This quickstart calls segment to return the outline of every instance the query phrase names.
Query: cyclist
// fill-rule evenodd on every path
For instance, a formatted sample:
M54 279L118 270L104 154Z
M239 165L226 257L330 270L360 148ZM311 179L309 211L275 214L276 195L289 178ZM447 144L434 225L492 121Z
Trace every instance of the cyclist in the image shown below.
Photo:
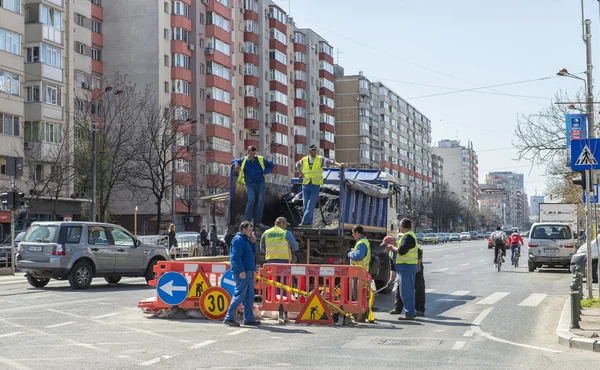
M518 232L518 228L512 228L512 233L510 237L511 261L514 265L515 250L517 250L520 256L521 250L520 246L525 244L522 238Z
M491 235L491 239L494 244L494 267L497 268L497 259L496 258L506 256L506 246L509 241L507 235L502 231L500 226L497 226L496 231ZM502 256L499 256L499 252L500 248L502 251ZM504 258L503 261L504 263Z

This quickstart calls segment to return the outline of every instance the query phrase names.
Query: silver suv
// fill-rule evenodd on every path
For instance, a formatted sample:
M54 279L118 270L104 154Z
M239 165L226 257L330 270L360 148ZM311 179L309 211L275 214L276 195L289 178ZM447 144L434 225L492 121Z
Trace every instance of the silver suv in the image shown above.
M575 238L568 224L547 222L545 223L536 223L531 227L528 243L528 268L529 272L533 272L537 268L541 268L544 264L552 268L558 265L569 268L572 255L575 255Z
M45 287L51 278L62 280L67 278L72 288L84 289L90 286L93 277L103 277L110 284L117 284L123 276L130 277L145 277L147 281L154 279L153 266L159 261L170 259L167 249L162 246L144 244L122 227L112 224L85 222L34 222L18 246L16 257L16 266L24 272L30 285L37 287Z

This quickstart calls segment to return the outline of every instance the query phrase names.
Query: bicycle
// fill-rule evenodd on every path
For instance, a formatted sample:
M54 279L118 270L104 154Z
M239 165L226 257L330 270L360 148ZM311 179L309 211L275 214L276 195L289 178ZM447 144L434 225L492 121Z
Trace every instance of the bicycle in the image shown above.
M496 263L497 267L497 271L500 272L501 270L502 261L503 257L503 255L501 249L498 254Z
M513 263L512 263L515 268L519 267L518 266L518 264L519 256L520 256L519 249L515 249L514 257L513 259Z

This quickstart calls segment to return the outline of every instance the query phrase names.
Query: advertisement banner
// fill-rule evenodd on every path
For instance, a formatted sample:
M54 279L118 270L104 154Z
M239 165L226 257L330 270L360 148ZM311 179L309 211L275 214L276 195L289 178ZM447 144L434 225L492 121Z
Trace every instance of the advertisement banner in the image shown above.
M565 114L566 124L566 142L567 146L570 146L570 140L579 140L587 138L586 123L586 114Z

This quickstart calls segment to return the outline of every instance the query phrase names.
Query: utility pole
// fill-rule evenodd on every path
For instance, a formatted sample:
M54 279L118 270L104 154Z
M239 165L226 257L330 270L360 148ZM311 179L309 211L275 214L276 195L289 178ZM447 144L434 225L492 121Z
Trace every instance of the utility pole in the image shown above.
M586 46L586 74L587 80L586 103L588 139L595 138L594 125L593 93L592 62L591 37L591 20L586 19L584 23L585 29L584 39ZM592 223L591 191L592 185L592 170L587 170L586 183L586 243L587 265L588 276L592 276L592 248L591 244L592 230L591 231ZM593 298L592 279L588 277L586 282L588 293L588 298Z
M97 124L94 122L92 122L92 193L91 212L91 216L92 222L97 222L96 211L96 180L97 164L96 153L97 149L96 146Z

